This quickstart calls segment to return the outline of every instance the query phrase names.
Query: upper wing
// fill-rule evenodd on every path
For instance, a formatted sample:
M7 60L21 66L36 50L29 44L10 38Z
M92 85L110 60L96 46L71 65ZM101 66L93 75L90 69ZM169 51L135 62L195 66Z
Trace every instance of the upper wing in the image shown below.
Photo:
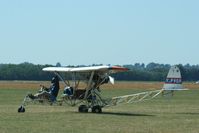
M128 69L128 68L116 66L93 66L89 67L75 67L77 68L73 67L75 68L69 67L47 67L42 69L43 71L56 72L89 72L94 71L105 72L109 72L113 73L123 71L127 71Z

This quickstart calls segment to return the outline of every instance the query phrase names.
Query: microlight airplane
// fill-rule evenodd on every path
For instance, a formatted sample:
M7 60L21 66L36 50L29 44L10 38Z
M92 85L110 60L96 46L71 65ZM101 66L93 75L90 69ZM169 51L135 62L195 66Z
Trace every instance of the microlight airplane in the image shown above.
M26 95L21 105L18 109L18 112L25 112L25 106L29 103L33 103L37 102L42 104L47 103L51 105L57 104L58 105L67 104L71 106L79 105L78 110L80 112L88 112L90 108L92 113L101 113L103 107L113 106L122 103L132 103L139 102L152 99L156 97L160 94L165 94L172 93L177 90L185 90L182 85L182 80L180 70L177 66L172 66L169 71L163 88L159 90L149 91L133 94L121 96L114 97L108 100L102 98L100 91L100 86L109 82L114 84L114 78L109 75L112 73L122 72L130 70L126 68L118 66L92 66L90 67L49 67L43 68L43 71L49 72L53 72L56 76L52 80L52 86L49 88L42 86L38 93L34 94L35 95L30 94ZM57 100L57 96L59 91L59 79L63 81L65 87L62 95L61 99ZM65 80L62 74L65 73L73 78L70 80ZM84 82L87 86L83 89L79 88L80 81Z

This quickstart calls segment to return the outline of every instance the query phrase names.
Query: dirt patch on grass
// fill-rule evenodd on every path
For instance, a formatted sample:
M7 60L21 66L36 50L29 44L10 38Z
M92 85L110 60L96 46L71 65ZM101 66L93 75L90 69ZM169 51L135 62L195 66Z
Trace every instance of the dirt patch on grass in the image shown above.
M0 81L0 89L38 89L40 88L40 84L46 85L46 86L50 85L50 82L42 81Z

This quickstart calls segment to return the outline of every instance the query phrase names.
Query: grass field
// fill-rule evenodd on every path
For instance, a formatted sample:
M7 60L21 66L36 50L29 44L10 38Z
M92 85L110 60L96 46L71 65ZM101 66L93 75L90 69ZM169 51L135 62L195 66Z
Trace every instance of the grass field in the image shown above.
M40 85L36 82L22 82L24 83L16 82L0 82L0 133L75 133L199 133L199 90L197 90L198 85L193 85L190 83L185 84L186 87L190 86L193 90L179 92L175 93L174 97L162 97L160 96L153 100L132 104L125 104L102 109L104 110L102 114L85 113L77 113L77 107L59 106L52 106L30 105L26 107L26 113L17 113L17 109L21 102L24 96L28 92L37 92L33 88ZM122 82L113 87L105 86L104 93L105 97L109 97L123 95L133 93L140 91L145 91L148 86L154 86L148 88L157 88L162 85L162 83L140 82L136 83Z

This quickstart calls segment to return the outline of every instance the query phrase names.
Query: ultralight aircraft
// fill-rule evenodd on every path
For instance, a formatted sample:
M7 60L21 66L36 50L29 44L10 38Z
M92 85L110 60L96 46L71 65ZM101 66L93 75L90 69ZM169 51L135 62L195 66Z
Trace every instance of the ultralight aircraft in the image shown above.
M90 110L94 113L102 113L102 108L117 105L121 103L133 103L152 99L156 97L160 94L165 94L172 93L177 90L185 90L182 85L182 80L180 70L177 66L172 66L169 71L165 82L162 89L149 91L121 96L114 97L110 99L103 99L101 95L101 90L100 86L109 82L114 84L114 78L110 76L110 74L120 72L124 72L130 70L126 68L118 66L101 66L79 67L49 67L43 68L43 71L49 72L53 72L56 76L51 81L52 84L50 88L47 88L41 85L41 89L35 94L27 94L24 99L22 103L18 109L18 112L25 112L25 106L30 103L40 103L42 104L47 103L51 105L61 105L66 104L72 106L78 105L78 112L87 112ZM60 99L57 99L58 93L60 88L59 84L59 80L63 81L65 87ZM85 83L85 88L79 88L80 81ZM71 77L71 80L65 80L63 73Z

